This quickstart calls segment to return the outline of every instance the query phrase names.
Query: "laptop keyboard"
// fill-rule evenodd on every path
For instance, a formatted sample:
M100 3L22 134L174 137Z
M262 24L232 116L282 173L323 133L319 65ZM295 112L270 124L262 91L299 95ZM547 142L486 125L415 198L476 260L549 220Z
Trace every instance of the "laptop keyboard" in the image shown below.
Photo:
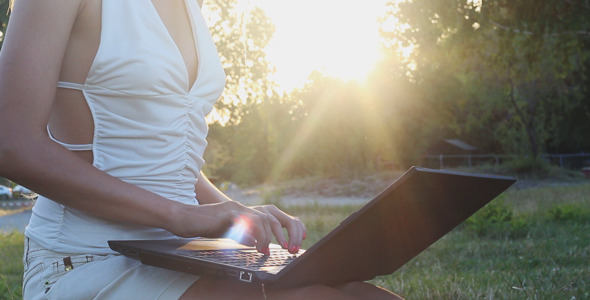
M211 250L179 250L179 254L190 257L193 257L209 261L257 271L267 269L273 269L287 265L297 257L304 253L303 249L297 254L290 254L286 249L278 248L270 248L271 255L269 256L263 255L255 250L245 249Z

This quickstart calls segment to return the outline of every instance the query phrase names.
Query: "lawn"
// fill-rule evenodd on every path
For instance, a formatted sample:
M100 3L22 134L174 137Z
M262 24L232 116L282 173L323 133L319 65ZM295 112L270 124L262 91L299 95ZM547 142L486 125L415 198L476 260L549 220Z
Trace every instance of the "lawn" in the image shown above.
M0 299L20 299L21 295L22 273L23 235L18 232L6 233L0 232Z
M373 282L394 291L408 299L590 299L590 182L567 185L545 186L521 189L513 187L393 274L376 278ZM14 232L7 234L0 233L0 299L20 299L21 276L22 234ZM324 206L310 205L285 208L291 213L300 217L308 226L308 237L303 246L309 247L358 207L354 206Z

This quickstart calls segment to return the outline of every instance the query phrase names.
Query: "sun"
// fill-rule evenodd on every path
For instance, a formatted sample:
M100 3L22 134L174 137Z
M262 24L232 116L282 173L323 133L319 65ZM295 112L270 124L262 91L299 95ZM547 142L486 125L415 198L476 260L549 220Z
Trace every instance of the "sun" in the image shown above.
M252 4L260 7L265 10L276 26L276 30L274 36L266 50L270 60L276 66L277 72L271 77L287 90L303 85L314 70L322 72L326 75L347 81L351 80L362 81L374 67L381 55L379 49L378 17L382 14L385 4L385 0L369 0L365 1L351 0L306 0L292 1L270 0L251 0Z

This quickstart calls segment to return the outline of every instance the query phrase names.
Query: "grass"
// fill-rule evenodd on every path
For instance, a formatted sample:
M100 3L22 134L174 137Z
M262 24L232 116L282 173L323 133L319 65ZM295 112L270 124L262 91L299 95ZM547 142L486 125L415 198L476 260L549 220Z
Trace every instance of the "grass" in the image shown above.
M540 186L529 188L512 188L419 255L393 274L376 278L372 282L391 290L409 299L590 299L590 183L585 182L571 185ZM14 232L7 234L0 233L0 299L19 299L22 269L21 261L23 237L21 233ZM299 216L306 224L309 233L303 248L308 248L358 207L352 206L328 206L311 205L285 208L289 213Z
M22 262L23 246L24 238L22 234L16 231L9 233L0 232L0 299L21 299L22 269L23 269Z
M395 292L408 299L590 299L590 188L590 182L570 185L538 187L519 189L513 187L393 274L376 278L372 282ZM306 224L310 233L305 246L309 247L358 207L333 207L309 206L288 208L289 212L300 217Z

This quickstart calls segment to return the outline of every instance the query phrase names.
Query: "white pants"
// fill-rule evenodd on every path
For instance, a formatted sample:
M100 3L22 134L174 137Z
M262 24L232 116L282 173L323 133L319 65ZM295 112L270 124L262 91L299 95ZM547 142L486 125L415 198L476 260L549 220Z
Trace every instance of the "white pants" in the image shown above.
M200 277L195 275L144 265L140 262L120 255L104 255L56 253L41 247L29 238L25 238L25 248L23 260L24 267L23 284L23 296L24 300L33 299L74 299L78 300L85 299L177 299Z

